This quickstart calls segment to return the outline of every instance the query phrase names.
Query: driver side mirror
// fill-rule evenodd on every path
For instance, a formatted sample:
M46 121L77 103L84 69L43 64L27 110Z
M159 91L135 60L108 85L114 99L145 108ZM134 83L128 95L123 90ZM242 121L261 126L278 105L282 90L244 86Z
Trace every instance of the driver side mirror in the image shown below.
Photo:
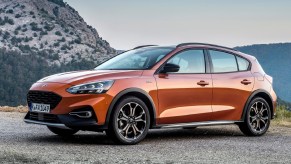
M170 63L166 63L168 64L165 64L163 68L160 72L161 73L176 72L178 72L180 68L180 66L175 64Z

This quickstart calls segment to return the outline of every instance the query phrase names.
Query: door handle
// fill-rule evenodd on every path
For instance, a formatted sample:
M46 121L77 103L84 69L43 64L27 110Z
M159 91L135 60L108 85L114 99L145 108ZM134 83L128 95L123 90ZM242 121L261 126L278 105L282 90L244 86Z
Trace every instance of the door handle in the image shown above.
M242 84L247 85L252 83L252 82L246 79L245 79L241 81Z
M204 81L205 80L200 80L202 81L197 82L197 85L204 86L209 85L209 83Z

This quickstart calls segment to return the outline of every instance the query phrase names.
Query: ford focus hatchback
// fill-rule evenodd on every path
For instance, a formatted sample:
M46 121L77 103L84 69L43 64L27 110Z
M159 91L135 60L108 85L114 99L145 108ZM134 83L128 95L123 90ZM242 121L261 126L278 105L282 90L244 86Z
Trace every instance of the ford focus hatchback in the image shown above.
M255 57L237 51L233 49L215 45L198 43L186 43L175 46L141 46L125 52L101 64L93 70L62 73L46 77L33 84L27 95L29 111L23 120L27 123L46 125L51 132L63 136L74 135L78 130L104 132L116 142L123 144L136 144L145 138L149 129L158 128L194 128L198 126L233 124L237 124L244 134L250 136L259 136L264 134L268 129L271 120L274 116L277 98L272 87L272 77L266 74Z

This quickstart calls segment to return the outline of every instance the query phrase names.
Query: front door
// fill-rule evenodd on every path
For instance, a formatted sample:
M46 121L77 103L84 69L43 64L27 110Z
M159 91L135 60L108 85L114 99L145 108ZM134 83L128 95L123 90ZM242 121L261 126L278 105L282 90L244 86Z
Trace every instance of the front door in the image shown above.
M156 82L157 82L159 106L157 123L160 124L187 123L188 122L206 121L210 120L212 111L211 107L212 93L212 83L211 74L206 74L206 68L205 55L203 51L204 50L190 49L178 53L166 62L174 64L181 66L180 67L179 71L174 73L158 74L155 75Z

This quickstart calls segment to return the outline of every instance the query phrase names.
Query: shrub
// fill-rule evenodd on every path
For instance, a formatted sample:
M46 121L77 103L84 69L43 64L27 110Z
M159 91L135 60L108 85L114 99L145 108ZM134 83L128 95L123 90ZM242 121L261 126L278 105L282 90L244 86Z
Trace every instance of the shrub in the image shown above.
M22 31L22 32L26 32L27 30L27 28L23 28Z
M16 14L15 17L16 18L20 18L22 16L20 14Z
M18 35L19 33L16 29L14 32L15 35Z
M55 47L59 47L61 45L59 44L61 43L57 42L52 45Z
M36 37L38 36L37 33L33 33L33 36Z
M12 19L8 19L8 22L7 23L11 24L9 25L14 25L14 20Z
M65 7L66 5L65 1L64 3L63 0L47 0L58 5L62 7Z
M81 38L78 38L73 41L77 44L81 44Z
M29 12L30 15L34 15L34 12L32 11Z
M72 31L68 34L73 35L74 35L74 33Z
M45 28L48 32L49 31L53 30L55 26L52 24L45 23L44 30Z
M11 14L13 14L15 12L11 9L10 9L6 11L6 13Z
M62 36L62 33L60 31L56 31L55 34L59 36Z
M57 18L59 15L59 7L55 6L57 7L53 8L53 13Z
M64 31L66 33L70 32L68 31L70 30L66 28Z
M67 41L66 40L63 36L62 39L61 39L57 41L63 42Z
M5 40L10 38L10 33L7 31L6 31L3 36L4 41Z
M40 34L41 36L46 35L49 33L46 31L41 31Z
M21 26L18 26L15 30L19 31L20 29L21 31Z

